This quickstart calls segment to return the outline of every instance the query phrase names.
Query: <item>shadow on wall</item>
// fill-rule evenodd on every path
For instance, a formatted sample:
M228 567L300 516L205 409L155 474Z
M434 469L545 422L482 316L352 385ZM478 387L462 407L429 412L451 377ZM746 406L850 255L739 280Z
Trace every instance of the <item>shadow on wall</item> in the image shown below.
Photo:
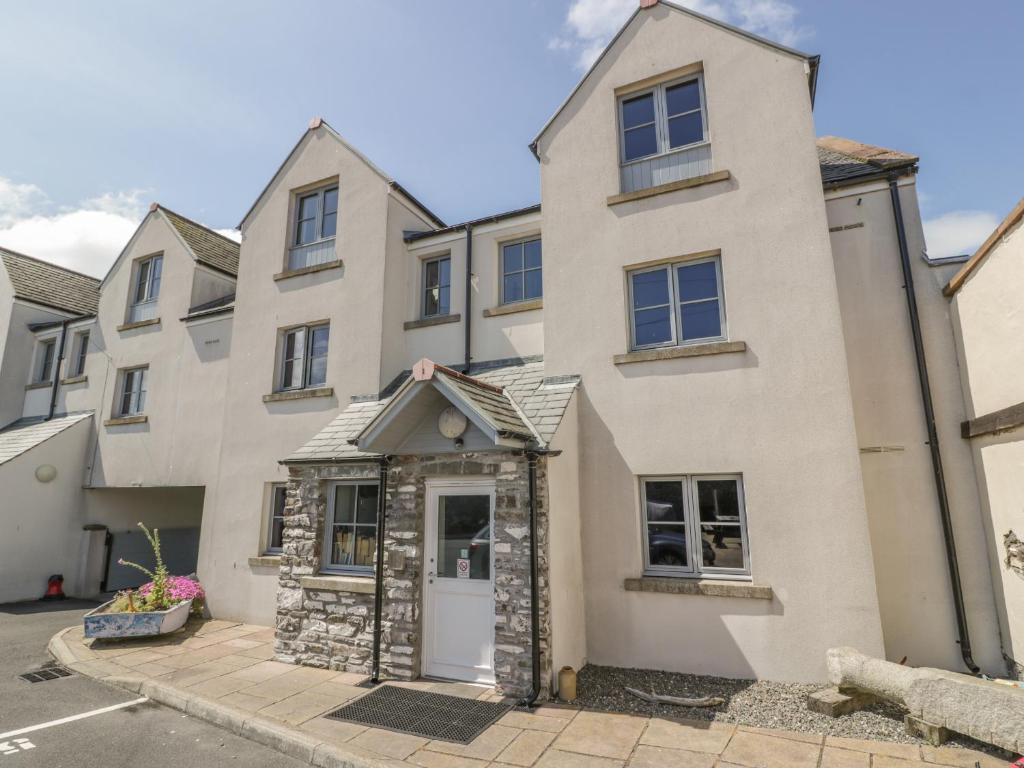
M226 359L230 352L232 335L230 322L214 323L188 326L188 334L191 341L196 358L201 363L213 362Z
M647 468L630 466L617 447L615 438L588 397L585 385L578 391L580 428L581 468L600 468L600 473L583 470L592 482L580 484L581 519L587 628L588 664L706 674L737 679L759 678L737 638L755 617L782 617L785 609L777 594L772 600L745 599L624 591L624 579L642 576L643 564L641 523L637 478ZM746 646L764 645L752 639Z

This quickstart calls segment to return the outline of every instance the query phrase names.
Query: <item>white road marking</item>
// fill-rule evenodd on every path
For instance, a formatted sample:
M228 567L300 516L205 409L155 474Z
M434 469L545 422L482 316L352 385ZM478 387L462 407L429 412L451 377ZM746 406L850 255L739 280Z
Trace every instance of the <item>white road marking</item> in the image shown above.
M149 700L146 696L134 700L122 703L55 720L15 730L0 734L0 740L6 739L28 733L84 719L144 703ZM0 742L2 744L7 742Z
M19 754L19 749L24 750L34 749L36 745L27 739L14 739L13 742L0 742L0 755L6 756Z

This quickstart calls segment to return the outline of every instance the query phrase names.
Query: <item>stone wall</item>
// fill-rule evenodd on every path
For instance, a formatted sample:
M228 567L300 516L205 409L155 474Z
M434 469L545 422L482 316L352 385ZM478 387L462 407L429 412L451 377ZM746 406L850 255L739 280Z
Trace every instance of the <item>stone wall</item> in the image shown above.
M524 696L532 687L528 462L525 456L502 452L394 457L388 472L385 546L381 668L383 678L409 680L419 676L421 667L421 607L423 582L426 482L429 478L487 476L495 479L494 573L495 593L495 668L498 692L508 696ZM336 479L376 479L377 465L292 466L285 513L284 544L279 581L276 656L281 661L369 673L372 649L373 594L323 588L330 580L309 578L319 573L328 484ZM550 624L547 580L548 562L546 459L537 460L537 498L540 568L542 681L550 680Z

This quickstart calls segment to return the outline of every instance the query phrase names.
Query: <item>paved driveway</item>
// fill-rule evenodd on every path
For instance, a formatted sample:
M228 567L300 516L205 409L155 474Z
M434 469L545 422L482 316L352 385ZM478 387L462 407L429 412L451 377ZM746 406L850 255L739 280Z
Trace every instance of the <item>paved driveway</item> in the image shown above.
M215 767L234 764L248 768L297 768L303 764L223 730L151 702L134 703L141 697L78 675L32 685L18 678L21 673L31 671L51 661L46 649L50 637L63 628L77 623L94 604L70 600L53 603L29 603L0 605L0 768L114 768L143 766L147 768Z

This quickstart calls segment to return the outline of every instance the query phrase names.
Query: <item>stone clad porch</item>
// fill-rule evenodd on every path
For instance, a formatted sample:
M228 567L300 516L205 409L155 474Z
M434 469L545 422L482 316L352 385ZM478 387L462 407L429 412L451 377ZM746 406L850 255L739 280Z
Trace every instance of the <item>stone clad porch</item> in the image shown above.
M355 402L311 442L286 460L290 475L284 519L284 545L279 574L275 659L289 663L366 674L372 671L377 557L348 573L331 569L332 488L349 483L377 484L383 506L383 540L380 679L412 681L424 675L425 589L434 583L427 517L438 515L427 500L433 483L479 480L493 485L492 523L489 527L491 560L494 689L502 696L525 698L533 688L533 654L531 584L531 500L537 528L540 683L547 690L552 679L548 518L549 510L547 446L578 382L561 380L546 386L541 364L495 369L470 377L423 360L391 397L370 404ZM439 434L439 416L455 409L465 415L462 431L452 438Z

